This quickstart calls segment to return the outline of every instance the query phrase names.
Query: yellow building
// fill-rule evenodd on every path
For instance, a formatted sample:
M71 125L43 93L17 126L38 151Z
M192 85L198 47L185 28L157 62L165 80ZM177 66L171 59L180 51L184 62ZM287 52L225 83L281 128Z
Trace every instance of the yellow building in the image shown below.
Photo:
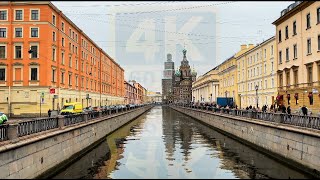
M192 91L193 101L195 102L199 102L216 103L216 98L218 97L219 93L219 79L217 66L201 76L200 75L194 83L193 81L192 87Z
M277 65L275 59L275 55L274 51L275 47L275 37L273 36L267 40L257 45L253 48L245 53L237 57L238 87L238 95L240 100L240 104L239 108L245 108L251 105L253 107L257 107L257 102L260 109L264 105L268 105L269 108L274 102L277 95L277 90L276 75Z
M276 27L276 40L277 42L276 53L278 61L278 76L279 90L278 88L279 95L277 98L279 103L287 106L289 103L293 111L303 105L305 105L315 113L319 112L320 104L320 98L319 94L320 86L320 20L320 1L297 1L281 12L281 16L273 23Z
M148 91L147 94L147 99L146 103L155 103L153 102L161 103L162 101L162 94L159 92Z
M241 45L241 50L226 60L218 66L219 84L219 96L217 97L232 97L234 100L235 105L240 106L240 100L238 95L237 74L238 74L237 67L237 60L235 59L241 55L254 47L253 45Z

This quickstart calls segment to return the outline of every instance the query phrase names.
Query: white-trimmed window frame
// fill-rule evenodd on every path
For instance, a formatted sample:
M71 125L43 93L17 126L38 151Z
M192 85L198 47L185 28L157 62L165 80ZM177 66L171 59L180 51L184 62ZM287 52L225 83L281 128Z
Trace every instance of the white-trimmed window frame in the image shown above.
M29 32L29 38L40 38L40 27L31 26L29 29L30 34ZM38 37L32 37L31 33L32 34L31 28L32 29L33 28L37 28L38 30Z
M0 56L0 59L7 59L7 53L8 55L7 50L7 44L3 43L0 43L0 46L4 46L5 48L5 58L1 58Z
M76 73L75 78L75 86L78 87L78 75Z
M23 59L24 55L23 52L24 46L23 48L23 43L14 43L13 46L14 59ZM16 46L21 46L21 58L17 58L16 55Z
M39 76L40 78L39 73L39 65L29 65L29 81L40 81ZM31 69L33 68L37 68L37 80L31 80Z
M38 8L31 8L29 14L29 21L40 21L40 9ZM38 12L38 20L32 20L32 10L37 10Z
M23 31L23 27L21 26L19 27L14 27L14 38L23 38L24 34ZM22 30L22 37L16 37L16 30L17 28L21 28Z
M8 70L6 65L0 65L0 69L4 69L5 71L5 79L4 80L0 80L0 81L4 82L2 81L6 82L7 81L8 71L6 70Z
M72 67L72 57L73 56L69 55L69 65L68 65L71 69Z
M57 73L57 68L55 67L51 67L51 82L56 83L57 81L57 77L56 79L57 75L56 77Z
M7 9L0 9L0 11L6 11L6 19L5 20L1 20L0 18L0 22L8 21L8 17L9 13L8 15L9 10Z
M69 72L68 75L68 86L72 86L72 72ZM70 79L70 77L71 77L71 78Z
M65 22L63 20L61 23L61 31L65 33Z
M57 33L54 31L52 31L52 35L53 39L52 37L53 42L56 42L57 37Z
M63 50L61 53L61 64L64 65L65 65L65 52Z
M53 13L52 12L51 21L52 25L56 26L57 22L57 15ZM54 21L53 18L53 17L55 17Z
M0 27L1 28L2 28L6 29L6 36L4 37L0 37L0 39L4 39L8 37L8 28L6 27Z
M52 47L51 52L52 54L51 55L52 61L56 62L57 60L57 48L53 46ZM55 50L54 53L55 52L53 55L53 49ZM55 58L52 58L53 57Z
M19 9L21 8L17 9L14 9L14 21L24 21L24 9ZM22 20L17 20L16 17L16 11L18 10L22 10Z
M37 46L37 58L32 58L32 54L29 54L29 59L39 59L40 53L39 55L40 50L39 47L40 49L39 43L33 42L29 44L29 48L31 51L31 46Z

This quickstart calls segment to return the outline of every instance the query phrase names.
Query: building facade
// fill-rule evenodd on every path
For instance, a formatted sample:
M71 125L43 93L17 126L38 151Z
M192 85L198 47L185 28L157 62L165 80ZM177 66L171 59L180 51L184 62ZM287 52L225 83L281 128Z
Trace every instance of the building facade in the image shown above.
M173 101L173 86L174 68L174 63L172 60L172 56L171 54L167 54L167 60L164 64L165 69L164 69L163 73L162 86L162 99L164 103L172 103Z
M278 104L283 104L286 106L290 105L293 110L295 110L304 105L305 105L311 110L315 112L319 112L320 102L320 97L319 93L320 87L320 30L320 2L316 1L297 1L292 4L281 12L281 16L275 21L273 23L276 27L276 52L278 68L277 76L279 88L278 89L279 95L277 96Z
M251 105L253 107L257 107L257 103L260 108L264 105L268 105L269 108L275 101L277 94L277 78L276 74L277 68L277 63L275 59L275 37L273 36L267 40L257 45L250 50L237 57L237 67L238 79L237 83L238 87L238 93L240 102L239 105L240 108L245 108Z
M196 79L196 81L192 83L192 92L193 102L197 103L201 102L202 103L216 103L216 100L219 95L219 81L218 70L217 66L206 73Z
M137 90L133 84L126 81L124 82L126 94L125 95L125 104L136 104Z
M237 62L236 58L254 47L252 44L247 45L241 45L241 49L235 54L229 58L219 65L217 66L218 70L219 82L219 97L229 97L233 98L234 105L240 106L240 99L238 95L237 74L238 76L237 66Z
M32 1L20 2L6 1L0 3L0 91L2 95L0 98L0 111L16 116L38 116L42 106L42 111L55 110L59 109L67 102L82 102L83 106L96 106L115 103L123 103L124 99L124 71L118 64L67 17L49 1Z
M174 99L174 103L190 103L192 100L192 84L196 79L196 77L197 73L193 70L191 73L191 67L190 69L189 63L186 56L187 50L184 49L183 52L183 59L181 62L181 64L179 70L177 69L175 74L174 77L173 89Z

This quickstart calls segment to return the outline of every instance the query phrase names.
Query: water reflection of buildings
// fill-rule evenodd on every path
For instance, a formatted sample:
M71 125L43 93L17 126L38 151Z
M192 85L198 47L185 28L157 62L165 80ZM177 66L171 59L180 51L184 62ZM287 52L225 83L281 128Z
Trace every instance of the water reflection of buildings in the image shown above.
M140 132L141 131L133 131L133 129L141 129L142 126L145 121L146 120L142 118L138 118L138 119L131 122L117 130L111 134L107 136L106 140L110 150L111 156L110 154L110 159L109 159L105 161L101 164L99 169L95 174L94 179L105 179L110 178L109 176L114 170L118 170L118 168L120 165L119 160L123 158L124 148L124 141L126 141L126 137L131 136L138 137Z

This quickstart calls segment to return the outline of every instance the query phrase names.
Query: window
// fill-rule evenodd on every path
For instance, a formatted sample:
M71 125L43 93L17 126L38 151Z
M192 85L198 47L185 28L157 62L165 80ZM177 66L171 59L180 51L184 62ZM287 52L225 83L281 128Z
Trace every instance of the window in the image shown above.
M56 25L56 16L54 15L52 15L52 24L55 25Z
M320 51L320 35L318 35L318 51Z
M264 49L264 58L266 58L266 49Z
M74 32L72 32L72 39L74 39Z
M38 80L38 68L31 68L31 80L33 81L34 79L34 81Z
M61 72L61 84L64 84L64 72Z
M69 37L71 37L71 29L69 29Z
M7 33L6 28L0 28L0 38L6 38L7 36L6 31Z
M62 44L63 48L65 46L64 43L65 45L64 39L62 36Z
M21 59L22 57L22 46L15 46L15 58L17 59Z
M272 88L274 88L274 79L272 77Z
M282 87L283 85L283 77L282 73L280 74L279 75L279 86Z
M293 35L296 35L297 34L296 29L296 21L294 21L293 24Z
M271 45L271 55L273 55L273 45Z
M320 8L318 8L317 11L317 23L320 23Z
M294 51L294 59L298 58L297 57L297 45L296 43L293 47Z
M17 38L21 38L23 36L22 33L22 28L15 28L15 37Z
M32 58L38 58L38 46L34 46L36 45L32 46L31 47L31 52L32 50L31 57Z
M289 61L289 48L286 48L286 61Z
M307 68L308 80L309 86L311 86L313 81L312 74L313 73L312 70L312 66L308 66Z
M39 20L39 10L31 10L31 20Z
M69 56L69 67L72 67L72 58L73 57Z
M74 45L72 45L72 53L74 53Z
M15 10L15 20L23 20L23 11L21 10Z
M75 47L75 48L75 52L77 55L78 53L77 54L78 51L77 47Z
M280 51L279 54L279 64L282 64L282 51Z
M64 65L64 52L62 52L61 55L61 64Z
M308 39L307 42L307 53L310 54L311 54L311 39Z
M78 60L76 58L75 63L75 69L78 70Z
M298 70L295 70L293 71L294 75L294 85L297 86L298 84Z
M52 36L53 38L54 43L56 40L56 34L57 33L53 32Z
M282 40L281 35L281 30L279 30L279 36L278 34L279 42L281 42L281 38Z
M38 37L39 36L38 33L38 28L31 28L31 37Z
M75 78L76 88L78 85L78 76L76 74Z
M5 70L5 68L0 68L0 81L5 81L6 80L5 75L6 75Z
M61 28L64 33L64 22L61 23Z
M56 82L55 79L56 70L54 69L52 69L52 82Z
M1 59L5 59L6 57L6 46L0 46L0 57Z
M290 86L290 72L286 72L286 78L287 86Z
M267 80L265 80L265 89L269 88L267 86Z
M71 84L72 80L72 75L70 73L68 79L69 80L68 85L69 83L69 86L73 85Z
M56 49L54 47L52 50L52 60L55 61L56 53Z
M7 20L7 10L0 10L0 20Z
M264 68L264 73L266 74L267 71L267 67L265 63Z
M307 22L306 26L307 24L307 29L311 28L310 19L310 13L308 13L306 17L306 24Z
M272 67L271 71L275 70L274 69L273 66L274 68L273 63L272 61L271 63L271 67Z
M76 36L76 42L78 42L78 35L76 33L75 38Z
M287 40L289 37L288 30L288 26L286 26L285 29L285 34Z

